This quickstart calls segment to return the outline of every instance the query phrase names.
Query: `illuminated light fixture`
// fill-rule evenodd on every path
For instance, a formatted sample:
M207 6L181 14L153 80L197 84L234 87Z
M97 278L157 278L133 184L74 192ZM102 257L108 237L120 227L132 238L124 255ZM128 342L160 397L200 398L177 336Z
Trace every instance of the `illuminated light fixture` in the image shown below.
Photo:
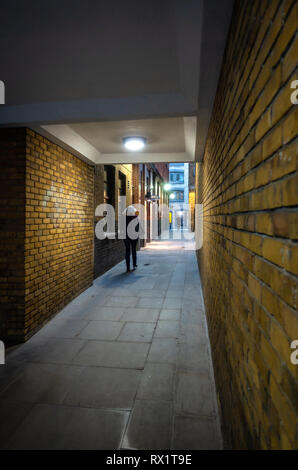
M142 137L132 136L128 136L130 137L124 137L123 140L123 144L126 149L130 151L135 152L142 150L145 146L146 142L146 138Z
M164 190L167 191L169 191L171 189L171 185L169 184L165 184L164 186Z
M171 198L169 199L175 199L175 194L173 193L171 193L169 197Z

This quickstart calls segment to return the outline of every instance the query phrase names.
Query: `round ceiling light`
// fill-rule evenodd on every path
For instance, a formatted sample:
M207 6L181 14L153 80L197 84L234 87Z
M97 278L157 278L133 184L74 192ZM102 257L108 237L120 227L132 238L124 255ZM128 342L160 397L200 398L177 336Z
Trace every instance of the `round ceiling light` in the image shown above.
M128 137L124 137L123 140L123 144L126 149L134 152L142 150L145 146L146 142L146 138L142 137L134 136L130 136Z

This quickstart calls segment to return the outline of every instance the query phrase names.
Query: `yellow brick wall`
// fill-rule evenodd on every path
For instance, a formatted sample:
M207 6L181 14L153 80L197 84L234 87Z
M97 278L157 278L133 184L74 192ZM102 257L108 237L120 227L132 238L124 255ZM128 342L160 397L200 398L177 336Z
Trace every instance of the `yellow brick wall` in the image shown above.
M204 156L203 164L199 166L197 197L204 205L204 247L198 251L218 392L226 445L235 448L292 449L297 446L297 367L290 362L290 342L298 337L297 294L298 255L297 234L298 215L297 138L298 106L291 103L292 81L298 79L297 70L298 43L297 38L297 3L292 0L237 0L235 5Z
M116 173L116 183L115 181L116 189L115 208L116 222L118 219L118 179L119 171L126 176L126 206L128 206L132 204L132 199L133 177L133 165L131 164L118 164L120 165L115 165Z
M46 321L55 313L91 284L93 280L93 233L94 205L94 168L33 131L26 129L26 192L25 235L25 309L24 340L29 337Z
M98 247L94 238L95 204L103 203L103 165L101 174L95 178L95 168L30 129L0 129L1 179L1 202L0 267L2 271L0 278L0 337L8 345L25 341L31 336L57 312L93 283L94 278L124 258L124 245L121 239L115 247L110 241L102 242ZM132 202L132 164L115 166L115 192L116 220L118 208L118 171L126 175L127 206ZM96 255L97 263L95 268L94 260Z
M195 192L196 191L193 190L189 191L189 197L190 215L190 227L191 231L194 231L195 217Z

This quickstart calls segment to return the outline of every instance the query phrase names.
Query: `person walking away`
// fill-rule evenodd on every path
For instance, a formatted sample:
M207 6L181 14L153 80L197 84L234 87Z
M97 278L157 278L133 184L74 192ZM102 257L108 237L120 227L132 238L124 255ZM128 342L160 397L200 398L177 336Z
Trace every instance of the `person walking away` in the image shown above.
M125 248L125 256L126 262L127 272L130 272L130 254L132 255L133 267L134 271L137 267L137 256L136 249L139 236L135 238L131 238L129 231L129 226L130 222L138 218L138 213L133 205L129 205L126 210L126 236L124 240ZM138 234L139 230L139 224L138 222L133 230Z

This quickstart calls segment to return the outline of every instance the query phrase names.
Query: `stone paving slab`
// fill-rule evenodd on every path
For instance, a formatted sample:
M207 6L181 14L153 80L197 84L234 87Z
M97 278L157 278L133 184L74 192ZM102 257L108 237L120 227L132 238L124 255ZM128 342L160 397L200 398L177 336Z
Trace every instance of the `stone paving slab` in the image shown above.
M163 308L160 313L160 320L171 320L178 321L180 320L181 310L179 309L165 309Z
M165 449L221 449L222 446L209 341L199 274L195 253L187 249L186 243L177 241L169 242L154 241L138 253L138 269L126 275L124 261L94 281L93 285L71 302L26 343L17 347L6 355L7 364L0 367L0 435L2 448L13 449Z
M106 367L111 367L137 369L143 369L145 364L150 345L148 343L136 342L123 342L93 341L89 341L81 351L76 356L73 361L75 364L84 365L90 365Z
M174 421L174 431L173 435L172 448L178 450L192 449L203 450L217 450L221 448L221 436L219 430L217 419L208 419L199 417L175 416Z
M15 403L7 401L0 399L0 417L1 415L0 424L0 450L7 450L9 440L13 434L20 425L25 418L29 413L33 405L32 404L19 402Z
M155 333L155 338L178 338L179 336L179 331L180 325L179 321L171 320L164 320L160 319L157 324L157 327Z
M147 362L160 363L164 363L177 364L178 349L178 344L177 339L171 338L154 338L151 345L148 357L147 358Z
M80 333L78 336L80 338L90 340L116 340L120 334L123 327L122 323L115 321L95 320L91 320L86 326Z
M61 319L55 318L44 326L36 335L55 338L73 338L79 335L82 330L88 325L88 320L84 319L85 320L73 319L72 318L68 319L63 318Z
M130 419L127 430L124 437L122 447L124 449L140 449L144 450L167 449L171 449L171 441L173 416L172 403L168 402L148 400L136 400Z
M82 367L57 364L25 363L20 370L20 373L12 383L0 393L0 401L4 400L16 403L20 401L23 403L43 403L62 404L69 390L72 386L75 380L81 375Z
M133 322L125 323L125 324L118 338L119 341L142 342L151 343L155 327L155 323Z
M123 369L99 367L83 367L81 373L76 378L63 402L66 405L112 409L119 409L130 410L132 409L135 397L142 373L142 371L133 369Z
M122 316L121 317L121 321L126 322L144 322L146 323L151 322L155 324L157 321L160 313L159 309L141 308L126 308Z
M162 400L167 401L173 401L173 390L174 372L175 370L173 365L169 364L161 363L147 363L144 369L141 380L138 390L137 394L137 398L142 399Z
M70 450L80 449L85 450L114 449L119 447L129 414L128 412L123 412L107 410L101 410L93 408L59 406L51 405L42 405L38 404L31 409L26 417L17 429L8 444L8 449L61 450L61 449Z
M88 314L86 318L90 321L95 320L100 321L98 320L107 321L119 321L124 313L126 309L126 307L118 307L100 306L102 307L98 307Z
M210 378L210 374L201 372L199 373L187 370L189 371L179 371L176 378L177 383L176 385L175 408L178 414L187 415L193 415L203 417L215 417L215 411L214 394L212 388L212 383Z

